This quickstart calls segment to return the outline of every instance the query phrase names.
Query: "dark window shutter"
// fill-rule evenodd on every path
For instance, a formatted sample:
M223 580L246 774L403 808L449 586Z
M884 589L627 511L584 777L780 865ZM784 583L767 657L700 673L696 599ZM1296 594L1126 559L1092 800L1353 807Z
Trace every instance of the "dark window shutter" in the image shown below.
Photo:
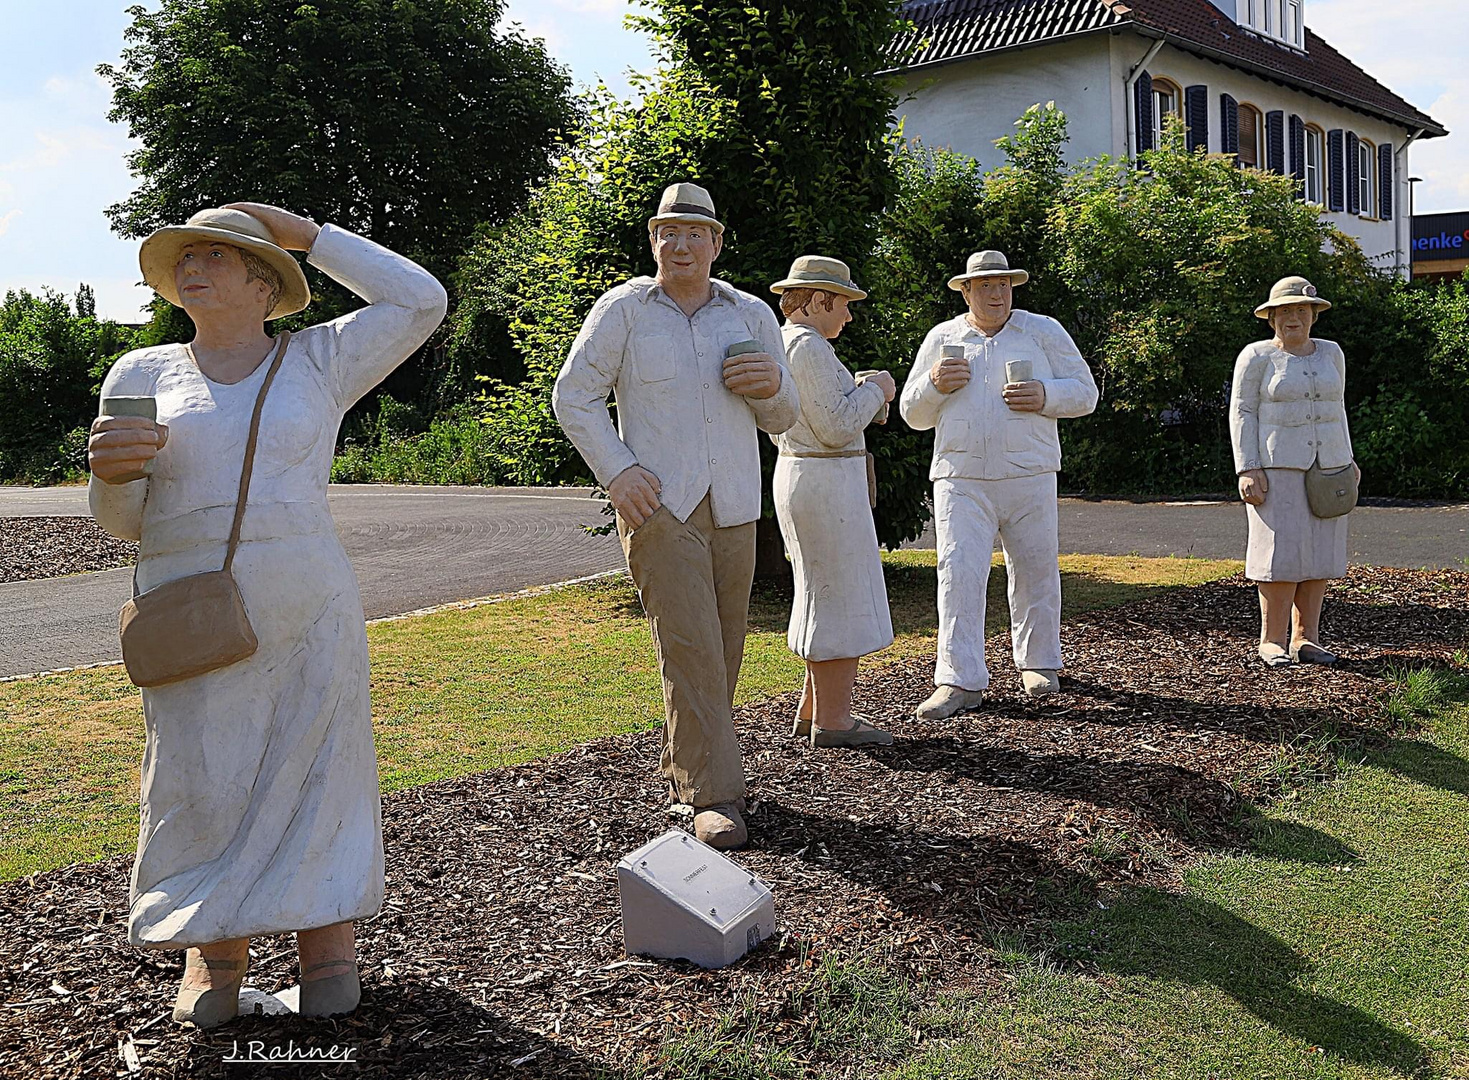
M1367 212L1369 208L1360 207L1359 139L1353 132L1347 131L1345 137L1346 179L1346 211L1353 215Z
M1283 111L1272 111L1266 115L1266 163L1268 170L1277 174L1285 174L1285 119Z
M1305 124L1299 116L1292 114L1288 121L1291 164L1291 173L1300 186L1297 192L1298 197L1304 199L1305 161Z
M1136 129L1137 136L1136 145L1138 154L1153 149L1153 107L1152 80L1149 72L1143 71L1139 76L1135 85Z
M1391 144L1384 143L1378 147L1379 161L1379 191L1380 217L1385 220L1392 220L1394 207L1394 168L1393 149Z
M1327 135L1329 171L1329 209L1334 212L1342 212L1345 208L1346 177L1344 147L1344 132L1340 129L1333 129Z
M1187 147L1190 152L1200 149L1208 152L1208 91L1205 85L1189 86L1185 91L1185 115L1188 126Z
M1239 150L1238 109L1238 101L1229 94L1221 94L1220 100L1221 108L1221 134L1220 138L1221 152L1225 154L1237 154Z

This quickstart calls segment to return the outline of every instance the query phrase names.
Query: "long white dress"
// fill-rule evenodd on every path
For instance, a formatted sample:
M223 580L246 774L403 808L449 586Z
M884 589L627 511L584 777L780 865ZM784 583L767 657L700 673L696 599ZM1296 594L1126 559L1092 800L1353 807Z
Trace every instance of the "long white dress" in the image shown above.
M802 414L795 425L775 439L780 451L773 482L774 503L783 538L794 568L795 593L788 631L788 646L805 661L821 661L860 657L887 647L893 635L878 542L868 495L864 431L885 404L880 387L871 382L859 386L826 339L810 327L787 323L782 329L790 371L799 393Z
M294 335L265 404L242 539L233 568L260 646L248 660L189 680L142 691L146 736L142 771L140 831L131 887L129 937L136 946L171 948L326 926L377 912L385 889L379 794L368 694L368 657L363 611L355 577L327 509L326 490L338 428L345 411L420 346L444 318L444 288L418 265L350 232L324 225L308 260L369 302L370 306ZM170 435L149 479L112 487L92 478L92 505L99 524L115 535L140 539L137 581L140 591L223 565L252 410L269 362L235 385L205 378L181 344L130 352L116 362L103 384L102 395L153 395Z

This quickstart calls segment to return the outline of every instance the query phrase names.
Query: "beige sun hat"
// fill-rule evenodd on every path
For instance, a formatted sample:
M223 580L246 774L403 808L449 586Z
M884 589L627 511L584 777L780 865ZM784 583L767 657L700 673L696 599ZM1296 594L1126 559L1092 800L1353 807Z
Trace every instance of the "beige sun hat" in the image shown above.
M724 232L724 226L717 218L712 196L705 188L692 183L682 182L668 186L661 196L657 213L647 221L650 230L663 223L674 222L709 225L718 233Z
M211 208L197 212L183 226L169 226L157 230L143 241L138 255L145 282L172 305L183 307L173 277L182 247L190 243L215 242L233 245L258 257L276 270L282 281L281 293L266 318L275 319L299 312L309 305L311 296L307 280L296 258L275 243L265 225L250 214L235 209Z
M947 286L954 291L962 291L962 283L970 279L1005 276L1010 278L1012 285L1020 285L1026 283L1029 278L1028 271L1010 268L1007 257L1002 253L994 250L985 250L971 255L967 261L965 273L950 278Z
M822 256L806 255L798 258L793 262L786 278L771 285L771 293L780 294L789 289L804 288L818 289L845 297L850 300L863 300L868 294L853 282L848 265L843 261Z
M1306 278L1298 276L1290 276L1277 281L1270 290L1269 299L1256 308L1254 314L1259 318L1268 319L1270 309L1297 304L1308 304L1325 311L1333 306L1330 302L1320 297L1316 288Z

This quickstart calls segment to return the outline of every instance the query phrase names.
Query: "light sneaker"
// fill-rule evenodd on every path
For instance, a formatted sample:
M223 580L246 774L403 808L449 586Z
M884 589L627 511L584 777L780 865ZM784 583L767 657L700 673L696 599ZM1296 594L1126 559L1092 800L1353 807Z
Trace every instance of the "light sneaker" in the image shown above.
M1059 677L1056 670L1034 669L1021 671L1023 686L1026 694L1032 697L1041 697L1057 693L1060 688Z
M744 846L748 840L748 832L739 807L732 802L697 809L694 818L695 835L701 841L718 850L732 850Z
M973 691L954 686L940 685L930 697L916 708L915 717L920 720L939 720L946 719L962 712L980 707L983 701L983 691Z

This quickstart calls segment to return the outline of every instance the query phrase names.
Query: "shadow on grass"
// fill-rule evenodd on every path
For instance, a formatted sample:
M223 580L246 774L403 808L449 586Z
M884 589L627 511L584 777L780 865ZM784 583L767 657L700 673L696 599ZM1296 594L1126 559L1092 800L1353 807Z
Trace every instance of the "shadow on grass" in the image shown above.
M1425 1047L1364 1011L1302 988L1298 983L1312 972L1310 962L1274 935L1207 900L1144 888L1128 892L1103 915L1056 929L1061 957L1085 967L1124 976L1142 976L1188 985L1211 984L1267 1024L1314 1047L1359 1064L1386 1067L1404 1075L1415 1075L1429 1063Z

